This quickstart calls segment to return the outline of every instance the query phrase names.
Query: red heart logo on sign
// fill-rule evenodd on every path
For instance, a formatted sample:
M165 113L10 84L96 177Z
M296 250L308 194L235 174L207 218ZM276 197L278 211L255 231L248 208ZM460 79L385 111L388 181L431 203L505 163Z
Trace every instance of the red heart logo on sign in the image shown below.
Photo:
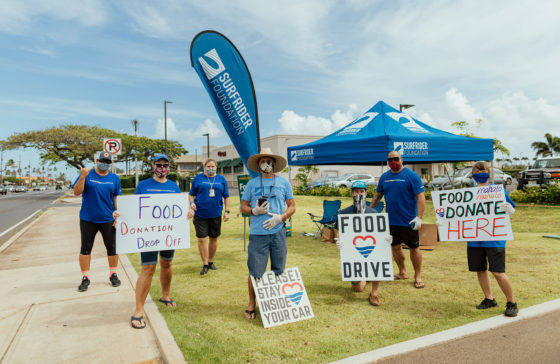
M285 294L291 294L303 291L303 287L299 282L295 282L291 284L287 283L282 286L282 293Z
M376 241L374 237L372 236L356 236L353 240L353 245L358 246L376 245Z

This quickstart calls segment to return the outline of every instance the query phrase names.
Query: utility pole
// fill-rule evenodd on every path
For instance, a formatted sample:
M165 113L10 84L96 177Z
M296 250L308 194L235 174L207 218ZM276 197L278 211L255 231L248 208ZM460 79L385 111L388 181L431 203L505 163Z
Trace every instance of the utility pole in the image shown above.
M0 147L0 184L3 184L4 170L3 160L3 156L4 148L2 147Z
M164 124L165 142L165 153L167 156L167 122L166 111L166 107L168 103L172 103L172 101L170 101L164 100Z
M139 181L138 168L137 154L136 156L137 151L135 149L135 186L137 186ZM137 138L137 132L138 120L134 119L133 121L132 119L132 123L134 127L135 138L136 136Z

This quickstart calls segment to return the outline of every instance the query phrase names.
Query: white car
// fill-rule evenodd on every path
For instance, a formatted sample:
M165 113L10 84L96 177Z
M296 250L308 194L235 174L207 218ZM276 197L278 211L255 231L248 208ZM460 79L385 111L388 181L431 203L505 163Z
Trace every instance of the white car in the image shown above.
M362 181L366 183L366 185L376 185L377 183L376 179L372 175L366 174L345 174L335 178L329 182L330 185L336 187L345 187L350 188L354 181Z

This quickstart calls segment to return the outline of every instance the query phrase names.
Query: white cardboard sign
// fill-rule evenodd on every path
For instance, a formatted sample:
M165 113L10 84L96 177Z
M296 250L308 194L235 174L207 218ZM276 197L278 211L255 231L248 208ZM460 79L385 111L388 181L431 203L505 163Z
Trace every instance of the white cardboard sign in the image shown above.
M367 214L344 214L338 215L338 223L339 239L344 243L340 250L341 264L342 281L389 281L394 279L393 273L392 256L392 251L391 246L386 239L390 235L388 215L385 213L371 213Z
M505 202L505 194L503 185L483 186L443 191L432 191L432 197L441 241L482 241L513 240L511 222L508 214L498 211L499 206Z
M117 196L117 209L121 216L117 218L116 233L116 249L118 254L190 248L190 225L187 218L188 206L188 194L170 193L168 194L144 194L121 196Z
M270 271L265 272L262 277L258 280L251 276L252 282L264 327L265 328L298 321L313 318L314 314L302 280L298 267L286 268L283 274L276 276L274 272Z

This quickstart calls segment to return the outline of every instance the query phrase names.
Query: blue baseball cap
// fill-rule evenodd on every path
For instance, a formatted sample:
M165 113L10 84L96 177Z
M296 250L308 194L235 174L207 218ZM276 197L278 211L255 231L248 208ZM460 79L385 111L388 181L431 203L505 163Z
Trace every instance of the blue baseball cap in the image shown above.
M367 189L366 183L358 180L359 181L354 181L352 184L351 189L356 189L358 188Z
M164 159L169 162L171 162L170 161L167 155L160 153L158 153L154 155L153 160L155 162L160 161L158 160Z

